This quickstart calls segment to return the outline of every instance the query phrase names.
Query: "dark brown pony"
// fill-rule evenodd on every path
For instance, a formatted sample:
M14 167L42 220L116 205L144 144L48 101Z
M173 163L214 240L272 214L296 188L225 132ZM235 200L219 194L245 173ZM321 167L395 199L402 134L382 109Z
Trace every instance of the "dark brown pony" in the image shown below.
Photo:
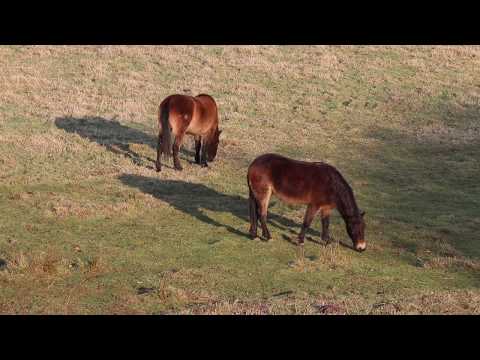
M303 247L305 233L317 213L321 210L322 226L322 241L330 242L329 229L329 219L332 209L337 208L346 223L346 229L357 251L363 251L366 247L364 235L365 224L363 219L364 213L360 211L357 205L351 188L341 174L332 166L319 162L308 162L298 161L274 154L265 154L256 158L249 167L247 178L249 188L250 234L253 238L257 238L257 221L260 220L263 237L269 240L271 236L266 225L267 211L270 198L272 193L284 201L291 204L308 204L307 209L297 243Z
M218 147L220 131L218 127L219 122L217 105L211 96L203 94L194 97L190 96L177 94L169 96L162 101L159 108L158 123L159 121L159 134L157 152L156 170L161 172L161 157L162 153L169 157L173 151L173 160L175 169L182 170L178 156L179 151L185 134L193 135L195 140L195 162L204 167L208 166L207 161L212 162L216 156ZM172 135L175 137L172 147Z

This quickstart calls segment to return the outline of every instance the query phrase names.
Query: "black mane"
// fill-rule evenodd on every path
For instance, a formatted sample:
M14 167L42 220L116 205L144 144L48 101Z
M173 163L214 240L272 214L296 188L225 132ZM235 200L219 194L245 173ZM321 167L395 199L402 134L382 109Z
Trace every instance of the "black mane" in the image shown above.
M337 209L344 219L350 219L355 218L360 216L360 211L357 204L351 187L340 173L339 171L332 167L332 183L335 190L336 195L337 199Z

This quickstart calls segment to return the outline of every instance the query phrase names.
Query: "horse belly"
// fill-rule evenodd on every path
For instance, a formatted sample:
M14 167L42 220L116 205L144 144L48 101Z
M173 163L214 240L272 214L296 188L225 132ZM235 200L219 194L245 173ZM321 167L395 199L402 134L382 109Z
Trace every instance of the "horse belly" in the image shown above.
M285 193L273 191L274 195L278 197L278 198L286 203L291 204L307 204L310 202L308 198L304 196L300 196L292 194Z
M288 186L278 186L278 184L274 184L273 188L273 192L278 198L287 203L292 204L307 204L311 202L310 195L310 191L307 190L300 187Z

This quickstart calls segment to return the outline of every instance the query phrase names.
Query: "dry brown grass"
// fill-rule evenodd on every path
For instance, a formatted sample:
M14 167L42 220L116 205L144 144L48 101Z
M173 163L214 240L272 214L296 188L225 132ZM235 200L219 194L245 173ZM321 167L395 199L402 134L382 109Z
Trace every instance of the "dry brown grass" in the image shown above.
M0 294L0 313L7 314L75 314L84 312L81 305L82 297L91 294L95 287L89 286L93 281L104 276L112 271L111 265L101 257L95 257L91 259L77 257L65 257L52 247L48 247L45 251L36 252L13 252L4 259L6 264L0 273L0 282L3 288ZM15 288L15 295L13 299L5 296L10 291ZM80 254L82 250L76 245L74 253ZM81 278L78 283L72 282L73 278ZM51 301L52 296L57 300Z
M467 259L463 257L453 256L455 257L437 257L439 256L429 259L424 266L436 269L448 268L467 269L475 271L480 271L480 262L475 260Z
M294 297L279 299L271 299L267 301L247 301L243 300L225 301L216 301L206 304L192 306L188 309L181 312L182 314L219 315L237 314L242 315L279 315L283 314L312 315L346 315L351 314L374 315L399 315L422 314L440 314L444 315L465 314L480 314L480 296L475 292L470 291L444 292L430 293L412 296L404 299L386 299L381 301L371 302L356 295L346 299L338 299L326 297L318 298L314 301L310 298Z

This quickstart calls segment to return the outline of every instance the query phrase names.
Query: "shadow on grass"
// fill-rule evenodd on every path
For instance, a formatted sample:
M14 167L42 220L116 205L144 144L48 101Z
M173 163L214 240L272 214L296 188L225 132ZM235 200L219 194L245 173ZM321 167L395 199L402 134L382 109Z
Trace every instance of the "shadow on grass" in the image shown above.
M249 237L248 230L249 226L248 203L248 199L240 196L234 196L221 193L202 184L198 184L175 180L165 180L137 175L124 174L118 177L122 183L131 187L140 189L144 193L149 194L159 199L168 203L177 209L194 217L208 224L224 228L233 234L245 237ZM223 224L209 217L202 210L204 209L208 211L231 213L245 223L245 233L226 224ZM269 211L268 218L268 225L297 234L301 226L292 221ZM309 234L320 236L320 233L312 229L309 229Z
M343 240L339 240L333 239L333 235L330 243L327 243L319 238L316 239L310 236L305 236L305 240L321 246L327 246L330 244L337 243L341 246L355 251L353 245L348 243ZM289 236L285 234L282 234L282 239L294 245L297 245L297 235L293 236ZM313 231L311 228L307 231L310 232L320 234L314 230Z
M147 145L156 152L157 147L157 135L152 135L140 130L123 125L115 119L110 120L100 117L87 116L82 118L68 117L60 117L55 119L55 125L59 128L70 133L75 133L86 139L104 146L109 151L130 158L135 165L142 165L144 159L150 162L154 163L156 159L156 154L155 152L153 158L148 157L144 157L131 149L130 144L134 144ZM181 154L188 160L192 161L195 152L185 149L185 143L181 150ZM146 167L153 169L153 166Z
M480 224L478 213L480 206L480 188L478 181L480 174L480 167L476 159L480 158L480 143L452 141L424 136L421 139L409 136L399 130L378 127L369 131L367 137L382 141L372 154L362 154L363 162L352 162L352 166L368 183L364 191L368 193L365 200L367 207L377 214L384 224L390 223L396 230L388 230L392 244L415 255L427 249L434 254L442 256L454 256L461 255L473 258L480 258L480 249L476 233Z

